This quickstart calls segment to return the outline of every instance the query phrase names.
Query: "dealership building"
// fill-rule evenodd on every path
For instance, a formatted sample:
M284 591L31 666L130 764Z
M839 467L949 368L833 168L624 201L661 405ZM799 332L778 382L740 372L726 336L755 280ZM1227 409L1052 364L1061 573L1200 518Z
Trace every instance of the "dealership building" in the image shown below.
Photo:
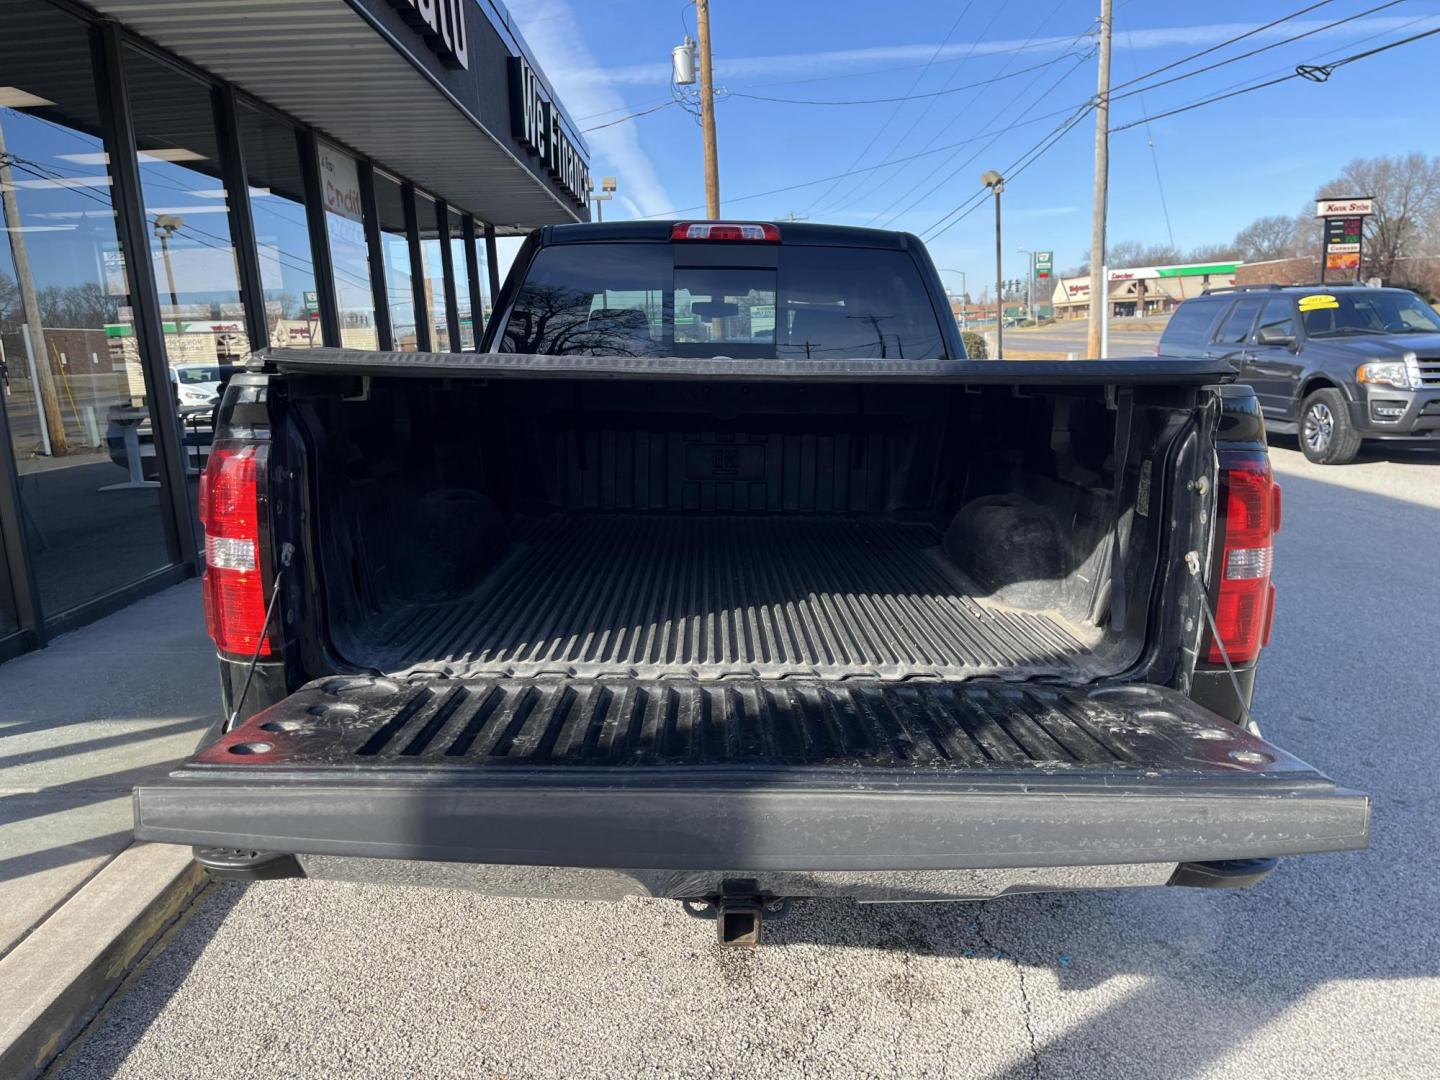
M0 0L0 548L0 661L198 572L195 490L208 439L209 400L220 376L264 346L344 345L359 349L467 351L477 348L498 282L497 240L545 224L589 220L586 144L505 9L494 0Z
M1240 262L1232 262L1109 269L1107 291L1111 317L1135 317L1169 313L1185 299L1201 294L1207 288L1235 285ZM1090 280L1088 276L1060 278L1052 298L1056 318L1086 318L1090 310Z

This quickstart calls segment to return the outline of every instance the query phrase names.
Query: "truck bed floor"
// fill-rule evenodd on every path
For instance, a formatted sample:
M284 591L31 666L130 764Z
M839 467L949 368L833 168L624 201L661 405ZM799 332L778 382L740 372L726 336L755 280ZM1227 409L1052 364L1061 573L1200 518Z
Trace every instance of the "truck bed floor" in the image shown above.
M969 677L980 674L1077 676L1095 674L1087 645L1097 634L1047 615L989 605L942 556L939 532L927 525L871 518L599 515L531 519L517 528L511 553L496 566L478 592L438 605L410 606L371 626L366 637L342 647L350 661L390 673L437 671L456 676L689 677Z

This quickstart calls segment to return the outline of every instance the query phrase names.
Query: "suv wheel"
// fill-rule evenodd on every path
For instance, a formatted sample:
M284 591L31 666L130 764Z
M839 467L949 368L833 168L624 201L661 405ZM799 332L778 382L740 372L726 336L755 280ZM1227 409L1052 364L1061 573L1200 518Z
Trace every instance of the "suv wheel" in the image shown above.
M1307 459L1318 464L1336 465L1350 463L1359 451L1362 439L1351 423L1346 402L1340 391L1330 388L1314 391L1302 404L1299 437L1300 447Z

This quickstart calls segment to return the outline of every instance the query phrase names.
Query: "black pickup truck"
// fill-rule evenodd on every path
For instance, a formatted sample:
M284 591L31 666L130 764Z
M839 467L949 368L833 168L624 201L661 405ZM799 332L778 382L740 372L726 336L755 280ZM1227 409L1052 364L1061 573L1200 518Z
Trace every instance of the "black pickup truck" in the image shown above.
M722 942L754 942L764 915L796 896L837 895L875 901L983 898L1008 892L1136 885L1243 885L1266 875L1278 857L1359 848L1368 843L1369 802L1262 739L1247 706L1273 610L1272 539L1281 517L1255 398L1223 361L1135 359L1078 363L967 361L931 260L910 235L789 223L625 223L544 228L523 246L479 353L272 350L234 378L224 396L203 490L208 624L218 647L228 722L183 768L135 793L137 836L195 846L197 859L219 875L323 877L455 885L498 894L600 898L662 895L717 916Z

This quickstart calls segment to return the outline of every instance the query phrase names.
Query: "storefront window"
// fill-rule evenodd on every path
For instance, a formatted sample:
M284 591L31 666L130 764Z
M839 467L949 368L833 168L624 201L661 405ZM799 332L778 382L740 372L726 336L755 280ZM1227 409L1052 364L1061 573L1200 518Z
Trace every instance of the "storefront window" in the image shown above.
M450 351L450 346L446 315L443 258L437 215L437 204L429 197L416 192L416 205L424 278L423 317L428 317L433 351Z
M35 571L41 606L53 616L134 581L168 564L153 439L150 435L124 259L117 233L108 156L102 144L88 39L83 26L53 8L22 0L0 0L0 203L0 385L0 408L5 409L18 473L21 507L20 533Z
M406 229L402 187L400 182L376 170L374 177L381 238L381 245L394 348L399 351L414 351L418 348L416 316L411 275L411 264Z
M304 202L302 174L295 129L264 112L242 104L238 108L241 148L245 161L265 304L267 340L275 347L306 347L322 345L317 287Z
M142 52L126 48L125 68L138 147L144 212L165 332L167 357L177 386L182 421L191 411L210 408L217 383L186 389L183 375L190 370L224 368L242 364L249 355L249 342L241 300L237 260L230 233L228 195L222 180L211 89ZM200 462L188 462L194 471Z
M475 347L476 338L475 323L472 311L469 278L463 230L462 215L453 210L449 210L449 232L452 264L453 268L461 339L457 348L463 351L472 351Z
M342 347L375 351L379 345L374 319L374 303L369 274L368 249L365 237L357 166L354 158L320 139L317 144L319 170L339 314Z

